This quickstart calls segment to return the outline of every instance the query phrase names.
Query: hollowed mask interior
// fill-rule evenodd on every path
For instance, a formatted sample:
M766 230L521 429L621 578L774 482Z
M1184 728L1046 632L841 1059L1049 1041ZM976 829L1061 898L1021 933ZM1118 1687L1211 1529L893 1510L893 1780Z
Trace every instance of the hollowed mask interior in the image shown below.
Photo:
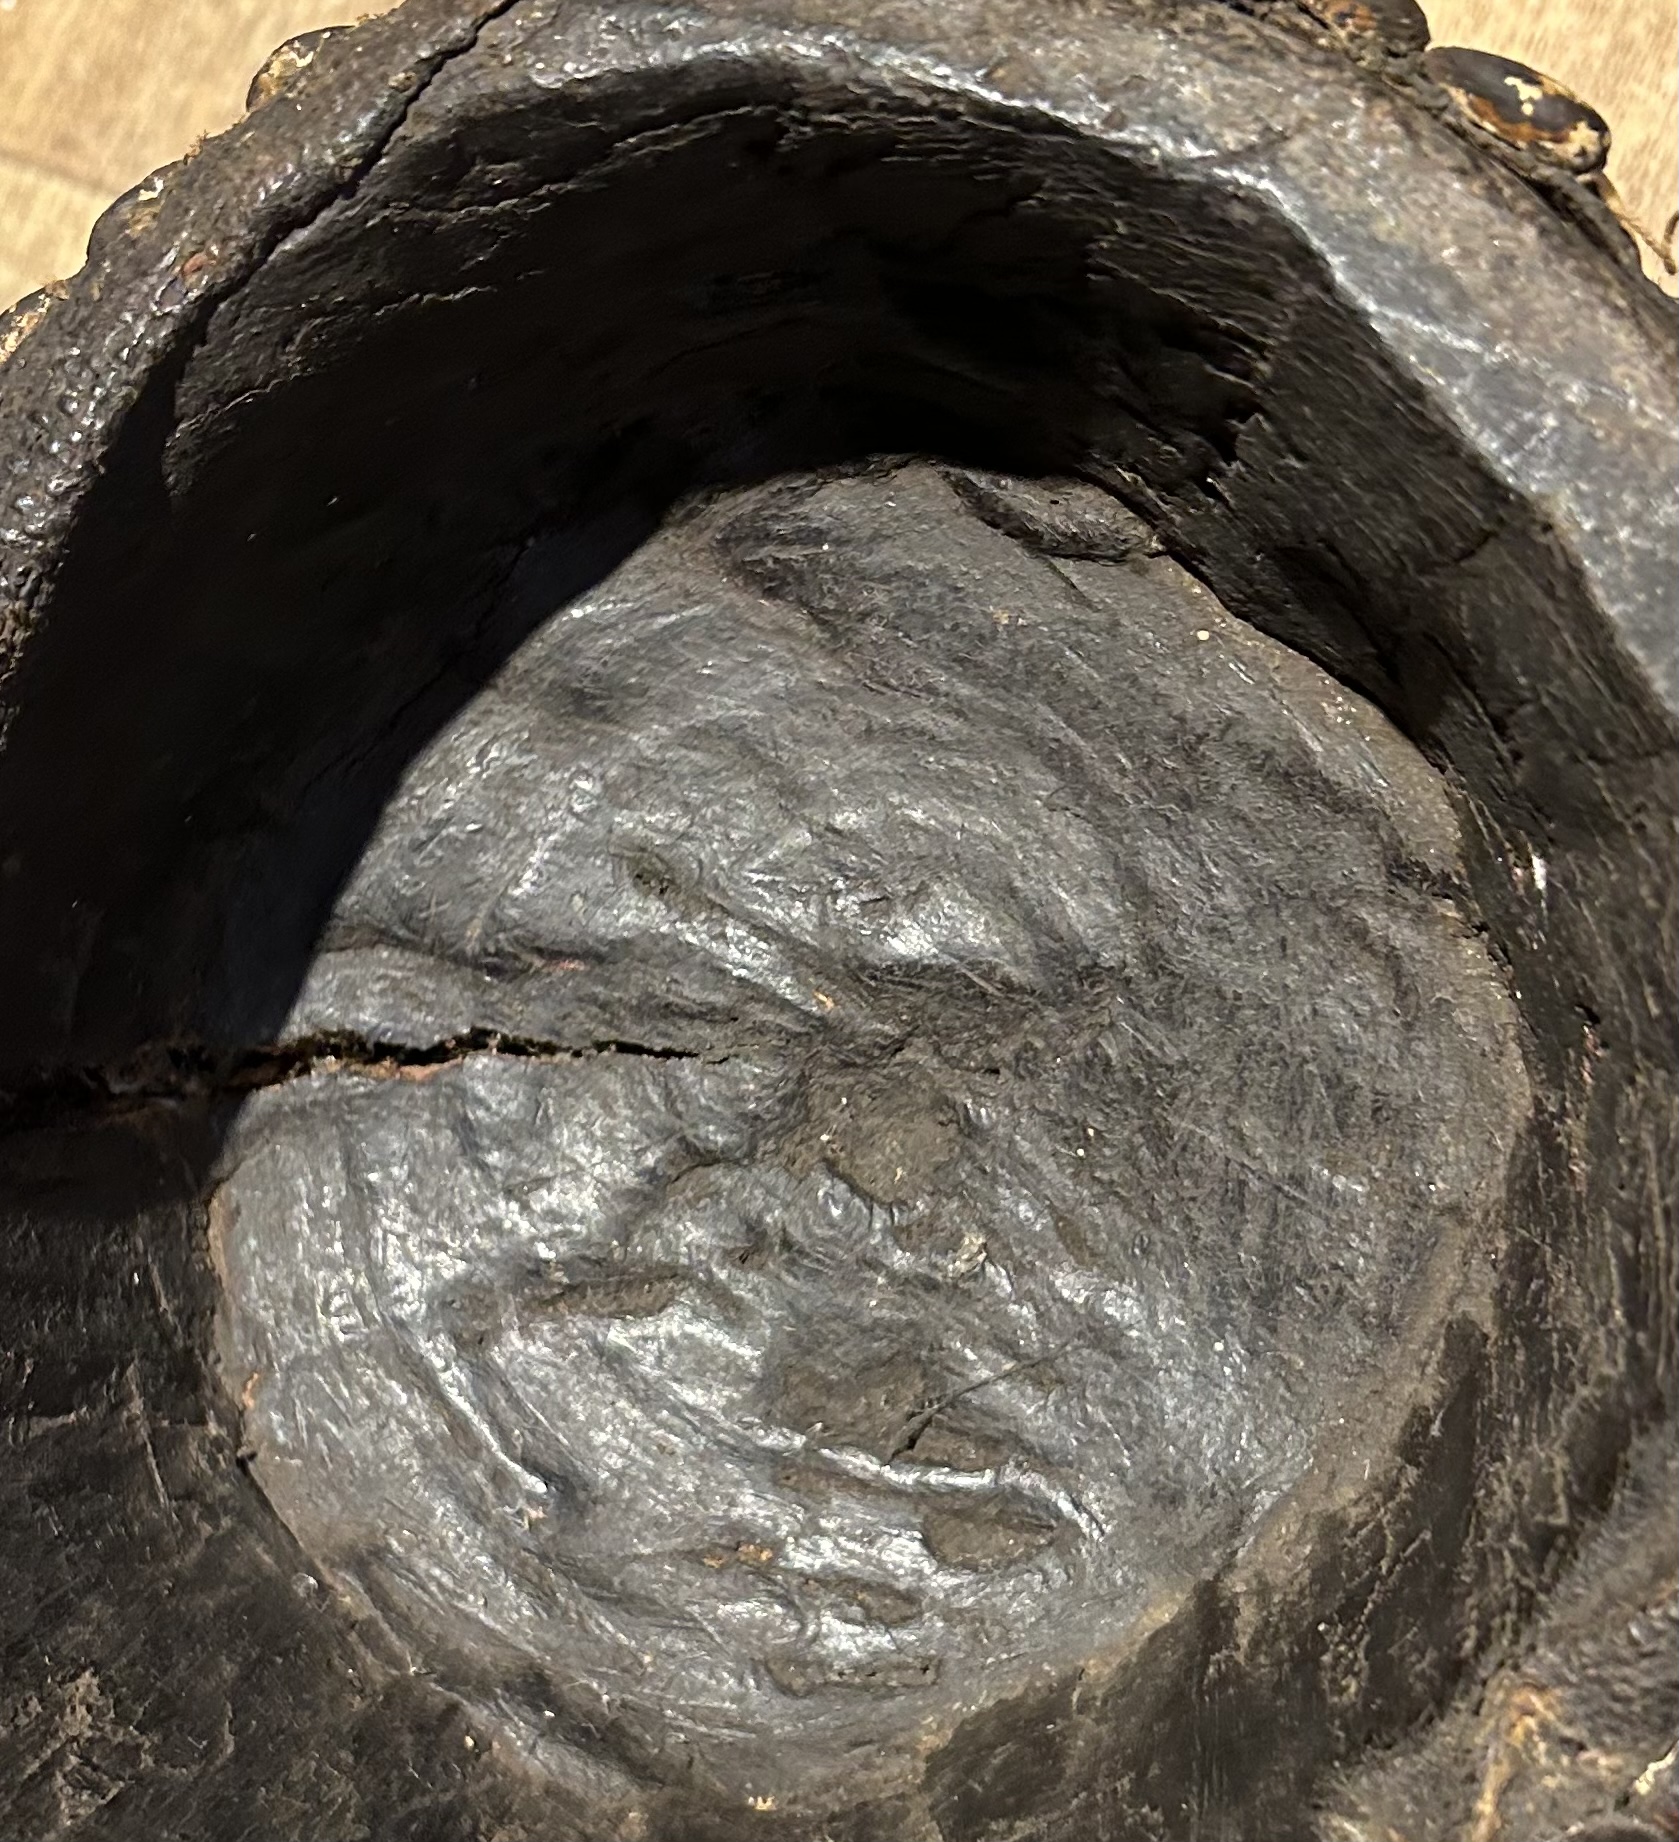
M1119 1660L1200 1586L1235 1567L1326 1466L1345 1483L1452 1311L1463 1273L1535 1205L1512 1186L1533 1111L1532 1042L1507 970L1515 902L1543 898L1550 836L1581 826L1589 801L1563 787L1503 909L1480 899L1489 863L1538 795L1501 722L1524 683L1464 621L1475 597L1565 620L1571 589L1513 507L1396 375L1301 244L1250 197L1155 172L1033 119L864 90L844 99L702 66L608 137L577 107L528 96L409 128L368 183L279 248L136 409L85 520L0 768L12 879L4 969L10 1056L39 1132L103 1152L61 1157L51 1210L174 1236L157 1282L99 1319L167 1393L202 1358L239 1420L244 1476L379 1645L506 1725L529 1763L606 1808L667 1785L764 1810L886 1793L949 1731ZM1039 1760L981 1819L1071 1781L1048 1722ZM1545 720L1573 722L1568 666Z

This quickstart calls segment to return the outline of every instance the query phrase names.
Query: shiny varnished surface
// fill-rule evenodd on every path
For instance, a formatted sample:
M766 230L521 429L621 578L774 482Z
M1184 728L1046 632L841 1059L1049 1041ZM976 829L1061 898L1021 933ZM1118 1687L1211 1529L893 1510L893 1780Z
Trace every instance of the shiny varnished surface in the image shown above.
M223 142L108 213L76 287L8 325L0 848L4 1412L17 1456L0 1496L8 1591L0 1782L25 1833L482 1835L657 1842L1131 1842L1137 1834L1305 1836L1325 1770L1415 1731L1509 1641L1608 1494L1633 1427L1673 1401L1672 344L1648 293L1516 178L1314 36L1222 8L861 4L839 24L811 0L746 0L728 13L417 1L319 47ZM1351 1109L1314 1153L1241 1129L1278 1120L1276 1042L1236 1003L1207 1026L1169 1117L1216 1128L1136 1167L1215 1224L1307 1220L1318 1165L1356 1176L1440 1121L1428 1159L1479 1159L1517 1108L1499 1205L1432 1228L1426 1275L1401 1245L1368 1256L1380 1361L1357 1373L1360 1297L1309 1353L1311 1399L1255 1387L1270 1455L1315 1414L1310 1459L1231 1547L1182 1548L1183 1584L1010 1693L955 1644L931 1684L869 1691L787 1670L753 1693L809 1712L797 1749L808 1798L602 1728L570 1672L552 1700L506 1650L357 1596L357 1559L303 1549L264 1494L263 1375L212 1350L243 1151L268 1145L311 1183L413 1141L392 1094L440 1109L426 1210L506 1219L455 1151L476 1117L436 1098L574 1082L687 1132L708 1049L578 1008L587 960L493 864L561 808L536 774L502 773L485 851L457 839L441 901L387 824L436 748L558 606L582 605L695 495L902 451L1081 478L1124 501L1228 609L1382 709L1431 769L1395 802L1428 835L1444 789L1462 850L1459 884L1409 877L1352 826L1345 865L1460 915L1519 1011L1520 1082L1486 1079L1450 1121L1425 1086L1394 1111ZM949 1140L943 1087L891 1080L858 990L855 916L800 999L813 948L778 909L798 889L722 878L723 908L776 918L761 987L715 976L752 931L713 941L676 832L660 830L592 953L615 1009L639 939L647 972L699 975L701 1035L739 998L750 1051L798 1062L785 1134L772 1095L732 1093L770 1125L754 1162L806 1183L802 1150L865 1093L870 1130L824 1146L850 1192L906 1181ZM712 1296L660 1266L499 1276L556 1346L636 1335ZM1021 1399L1026 1368L950 1402L937 1382L974 1373L939 1346L924 1379L883 1368L839 1427L853 1443L909 1415L910 1459L946 1420ZM1274 916L1214 905L1168 942L1220 990L1284 991ZM868 524L794 555L734 554L732 590L833 622L824 575ZM1001 1507L982 1527L920 1515L913 1542L995 1583L1035 1566ZM771 1362L755 1411L800 1438L856 1376ZM1298 866L1272 840L1282 783L1264 801L1266 863L1333 920L1338 837L1302 824ZM1048 906L1030 943L983 943L1077 1033ZM990 1019L1009 989L979 964L911 989L911 1012ZM903 1744L846 1749L835 1707L934 1709ZM748 1532L690 1572L751 1599L774 1566ZM1146 805L1214 810L1234 775L1193 782L1155 750ZM365 1134L261 1135L320 1097L366 1106ZM915 525L912 611L944 546L968 541L941 513ZM1209 1242L1192 1324L1210 1374L1223 1263ZM976 709L1024 787L1050 755ZM1053 1056L1032 1064L1049 1118L1080 1116ZM625 787L653 818L696 809L654 775ZM1182 1401L1181 1441L1233 1411L1213 1388ZM1173 1177L1234 1150L1253 1168L1174 1193ZM498 1338L495 1296L465 1287L460 1324ZM1052 518L1038 554L1078 575L1078 539ZM891 850L944 865L944 838L894 826ZM1016 849L1018 888L1057 888L1058 861ZM779 811L775 777L752 781L750 839ZM1306 1241L1309 1283L1340 1284L1328 1242ZM850 1322L854 1272L838 1267L823 1312ZM1368 969L1350 949L1324 968L1324 992ZM1155 1103L1118 1089L1140 1142ZM427 1316L380 1279L395 1321Z
M560 609L412 766L338 907L289 1027L345 1043L345 1062L255 1096L231 1139L211 1215L226 1292L223 1346L253 1475L327 1575L389 1623L427 1669L519 1722L554 1770L681 1769L749 1793L808 1791L843 1748L880 1776L921 1728L1125 1641L1152 1605L1230 1563L1381 1364L1426 1273L1503 1209L1504 1166L1527 1103L1511 1003L1462 909L1456 825L1436 777L1371 708L1229 615L1175 563L1123 552L1143 528L1094 488L955 481L1025 542L987 524L937 469L919 465L735 493L680 519L585 599ZM490 1031L506 1042L415 1066L394 1049Z

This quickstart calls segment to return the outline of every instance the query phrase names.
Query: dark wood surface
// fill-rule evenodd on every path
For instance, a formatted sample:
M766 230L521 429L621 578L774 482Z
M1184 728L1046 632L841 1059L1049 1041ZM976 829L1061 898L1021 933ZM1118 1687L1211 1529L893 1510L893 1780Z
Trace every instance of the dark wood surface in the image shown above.
M218 131L238 117L250 76L273 46L298 33L387 9L353 0L0 0L0 291L2 304L79 267L89 227L104 205L160 165L180 157L202 135ZM1438 43L1476 46L1529 62L1583 95L1609 119L1616 139L1609 170L1634 216L1659 236L1675 206L1679 85L1675 7L1664 0L1430 0L1426 8Z

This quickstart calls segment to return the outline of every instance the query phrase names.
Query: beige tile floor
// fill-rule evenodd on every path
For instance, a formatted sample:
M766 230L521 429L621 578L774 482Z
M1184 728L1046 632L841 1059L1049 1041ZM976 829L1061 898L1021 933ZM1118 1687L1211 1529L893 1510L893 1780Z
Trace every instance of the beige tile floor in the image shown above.
M250 76L272 46L294 34L384 8L347 0L0 0L0 306L80 266L89 227L106 202L238 116ZM1676 142L1679 72L1679 13L1668 0L1426 0L1437 42L1471 44L1523 59L1565 82L1606 114L1616 135L1610 171L1633 213L1660 232L1673 210L1679 182Z

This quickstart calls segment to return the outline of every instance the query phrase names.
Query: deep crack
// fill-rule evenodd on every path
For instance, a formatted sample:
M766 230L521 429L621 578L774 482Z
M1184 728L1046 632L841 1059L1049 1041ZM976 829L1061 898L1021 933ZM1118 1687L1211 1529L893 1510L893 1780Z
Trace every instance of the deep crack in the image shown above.
M349 1071L376 1078L402 1078L414 1071L440 1068L479 1055L545 1062L578 1061L605 1055L720 1064L732 1059L730 1053L711 1054L614 1038L569 1044L477 1028L422 1045L375 1041L344 1033L327 1033L228 1052L200 1043L151 1043L117 1067L84 1066L44 1072L0 1094L0 1131L23 1130L104 1113L120 1113L159 1103L230 1099L322 1073Z

